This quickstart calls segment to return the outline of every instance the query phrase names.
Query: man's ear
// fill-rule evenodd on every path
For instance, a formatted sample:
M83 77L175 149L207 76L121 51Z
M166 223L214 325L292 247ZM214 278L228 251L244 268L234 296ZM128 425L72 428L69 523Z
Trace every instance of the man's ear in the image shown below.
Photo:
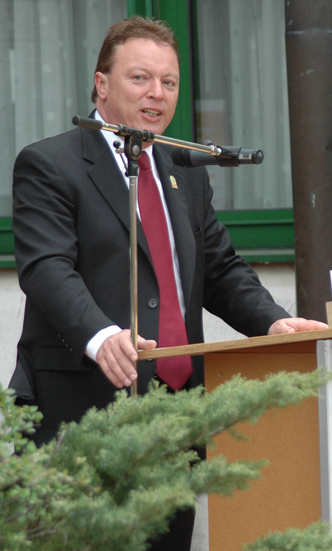
M107 86L108 82L107 81L107 76L103 73L99 72L95 72L95 84L98 95L100 99L105 100L107 96Z

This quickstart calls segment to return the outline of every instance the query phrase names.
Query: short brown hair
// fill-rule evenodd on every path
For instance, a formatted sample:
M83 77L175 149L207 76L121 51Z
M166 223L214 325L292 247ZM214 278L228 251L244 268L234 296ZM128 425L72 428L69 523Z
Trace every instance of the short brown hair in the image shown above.
M117 22L110 27L100 51L96 67L95 73L100 72L106 74L111 72L113 61L117 46L126 42L131 38L141 38L154 40L155 42L167 44L171 46L176 54L178 61L180 62L179 50L177 40L173 31L166 22L160 20L156 20L139 16L134 16ZM95 85L91 95L91 99L95 104L97 97L97 91Z

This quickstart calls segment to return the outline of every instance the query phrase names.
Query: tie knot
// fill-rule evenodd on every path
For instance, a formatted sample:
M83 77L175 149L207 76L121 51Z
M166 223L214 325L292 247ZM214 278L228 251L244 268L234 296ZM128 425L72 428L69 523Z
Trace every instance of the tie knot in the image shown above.
M146 170L151 169L151 166L149 157L147 153L143 151L138 161L139 168L142 170Z

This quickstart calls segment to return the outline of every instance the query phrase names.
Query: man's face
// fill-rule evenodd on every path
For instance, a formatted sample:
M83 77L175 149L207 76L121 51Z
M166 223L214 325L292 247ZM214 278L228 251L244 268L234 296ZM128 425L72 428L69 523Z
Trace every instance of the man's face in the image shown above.
M167 44L159 44L152 40L140 38L133 38L118 46L114 56L111 74L96 73L95 80L98 93L97 107L101 115L108 124L124 124L130 127L150 130L157 134L162 134L172 120L177 103L179 88L179 67L176 55L171 46Z

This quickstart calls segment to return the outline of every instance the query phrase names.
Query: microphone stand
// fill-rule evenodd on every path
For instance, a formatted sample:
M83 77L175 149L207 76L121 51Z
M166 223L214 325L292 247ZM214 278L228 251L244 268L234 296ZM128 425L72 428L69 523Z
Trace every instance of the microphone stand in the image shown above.
M127 158L127 171L126 173L129 178L129 198L130 220L130 302L131 337L136 352L138 349L137 341L138 337L138 305L137 258L137 223L136 212L137 194L138 172L138 160L142 151L142 138L140 133L133 133L125 135L125 143L124 152ZM130 395L137 395L137 378L130 388ZM134 362L134 366L137 372L137 362Z
M177 139L155 134L153 132L146 130L141 131L137 129L130 128L121 124L116 125L105 123L101 121L93 119L74 116L72 120L73 124L79 126L97 130L104 130L114 132L123 137L132 135L141 136L144 142L152 143L157 142L193 150L209 154L215 156L219 156L222 152L222 148L209 143L208 145L203 145L192 142Z
M130 272L131 276L130 285L130 300L131 338L136 351L137 350L138 330L137 298L138 294L137 271L137 225L136 210L137 194L138 172L138 161L142 151L142 146L143 142L152 143L157 142L197 151L203 153L207 153L213 156L220 156L223 151L221 147L215 146L211 143L204 145L154 134L152 131L133 129L121 124L116 125L105 123L101 121L89 118L74 116L72 120L73 124L78 126L96 130L105 130L113 132L124 138L125 143L124 152L127 158L128 165L126 174L129 178L130 236ZM137 379L131 387L131 395L137 395ZM134 366L137 371L137 361Z

